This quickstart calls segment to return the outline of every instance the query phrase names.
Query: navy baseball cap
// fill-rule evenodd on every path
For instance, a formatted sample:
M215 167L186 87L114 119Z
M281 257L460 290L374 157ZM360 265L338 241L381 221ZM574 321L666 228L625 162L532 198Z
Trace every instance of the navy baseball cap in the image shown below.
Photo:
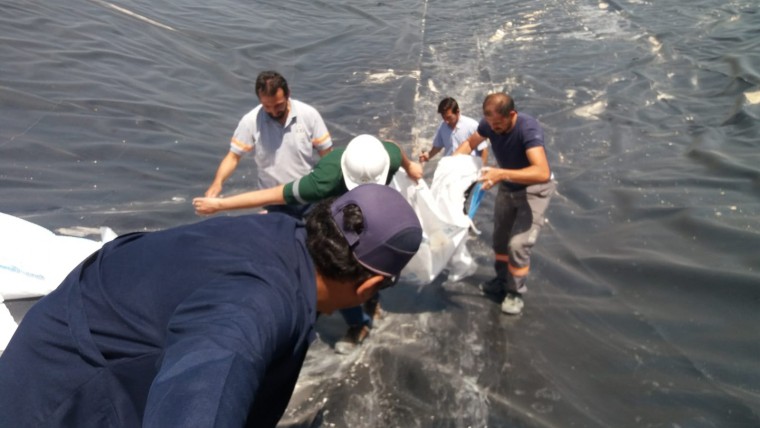
M371 183L357 186L334 201L331 205L332 218L348 242L358 262L373 272L396 280L403 269L419 249L422 238L422 228L416 214L410 205L398 191L387 186ZM358 234L343 228L343 209L349 204L356 204L363 214L363 230Z

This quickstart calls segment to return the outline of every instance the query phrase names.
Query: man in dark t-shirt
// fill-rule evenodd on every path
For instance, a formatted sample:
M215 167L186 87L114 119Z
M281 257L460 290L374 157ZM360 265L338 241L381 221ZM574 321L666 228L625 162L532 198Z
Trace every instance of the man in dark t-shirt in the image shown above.
M483 291L503 298L501 308L504 313L514 315L520 314L524 305L522 295L527 290L526 283L530 267L530 255L544 221L544 214L556 186L547 158L544 145L543 130L536 119L524 113L517 113L512 97L504 93L495 93L487 96L483 103L484 118L480 121L477 131L457 149L457 154L468 154L486 139L490 140L492 152L498 163L498 168L483 167L479 180L485 190L498 185L494 214L493 248L495 253L494 265L497 277L480 286Z

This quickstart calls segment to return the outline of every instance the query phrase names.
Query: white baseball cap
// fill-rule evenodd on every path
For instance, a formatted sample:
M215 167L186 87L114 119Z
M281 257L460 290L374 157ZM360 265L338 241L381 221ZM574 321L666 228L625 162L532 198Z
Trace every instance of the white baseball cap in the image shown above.
M390 157L383 144L374 136L364 134L356 137L351 140L345 149L341 159L341 168L345 184L348 190L350 190L362 184L372 183L385 185L387 180L387 176L390 166Z

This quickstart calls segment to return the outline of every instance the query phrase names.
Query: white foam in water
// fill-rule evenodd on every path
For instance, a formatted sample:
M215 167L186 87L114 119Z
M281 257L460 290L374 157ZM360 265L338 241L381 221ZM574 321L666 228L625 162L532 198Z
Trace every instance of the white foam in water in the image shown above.
M753 92L745 92L745 96L747 100L750 104L756 104L760 103L760 91L757 91Z
M90 227L74 226L76 227L64 228L60 228L56 229L56 233L63 235L77 237L86 237L92 235L101 235L101 228Z
M366 75L365 82L373 84L384 83L397 80L402 78L407 77L419 78L420 74L420 70L413 70L406 72L398 72L392 69L388 69L388 70L380 72L369 72L363 73ZM358 74L356 71L354 74Z
M661 49L662 45L654 36L649 36L647 39L648 41L652 47L652 52L655 53L659 51Z
M398 79L398 75L391 69L384 72L372 73L368 74L366 78L367 82L372 83L383 83L392 80Z
M602 101L597 101L595 103L583 106L575 109L574 112L577 116L583 117L589 119L598 119L599 114L603 113L606 107L606 102Z
M497 29L495 33L489 38L489 42L495 42L503 39L506 33L501 29Z
M432 79L428 79L428 88L431 92L438 93L440 92L437 88L433 80Z

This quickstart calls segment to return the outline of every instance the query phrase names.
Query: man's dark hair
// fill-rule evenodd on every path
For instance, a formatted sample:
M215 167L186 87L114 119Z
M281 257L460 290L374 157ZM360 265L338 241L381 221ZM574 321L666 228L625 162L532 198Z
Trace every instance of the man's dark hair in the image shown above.
M457 101L451 97L447 97L440 102L438 106L438 113L442 115L449 109L455 114L459 113L459 107Z
M320 274L332 280L362 282L375 274L359 263L356 259L346 239L338 228L332 216L330 207L335 197L316 204L306 218L306 227L307 233L306 244L309 252ZM349 204L343 210L344 229L352 230L359 234L363 230L364 222L361 210L356 204Z
M259 97L263 95L266 96L273 96L277 93L278 89L282 89L284 93L285 97L289 97L290 93L287 82L282 75L275 71L263 71L258 76L256 80L255 87L256 95Z
M483 103L483 110L485 111L486 106L491 105L495 105L498 111L501 115L506 116L512 111L515 110L515 104L513 98L509 95L500 91L499 93L493 93L486 96Z

